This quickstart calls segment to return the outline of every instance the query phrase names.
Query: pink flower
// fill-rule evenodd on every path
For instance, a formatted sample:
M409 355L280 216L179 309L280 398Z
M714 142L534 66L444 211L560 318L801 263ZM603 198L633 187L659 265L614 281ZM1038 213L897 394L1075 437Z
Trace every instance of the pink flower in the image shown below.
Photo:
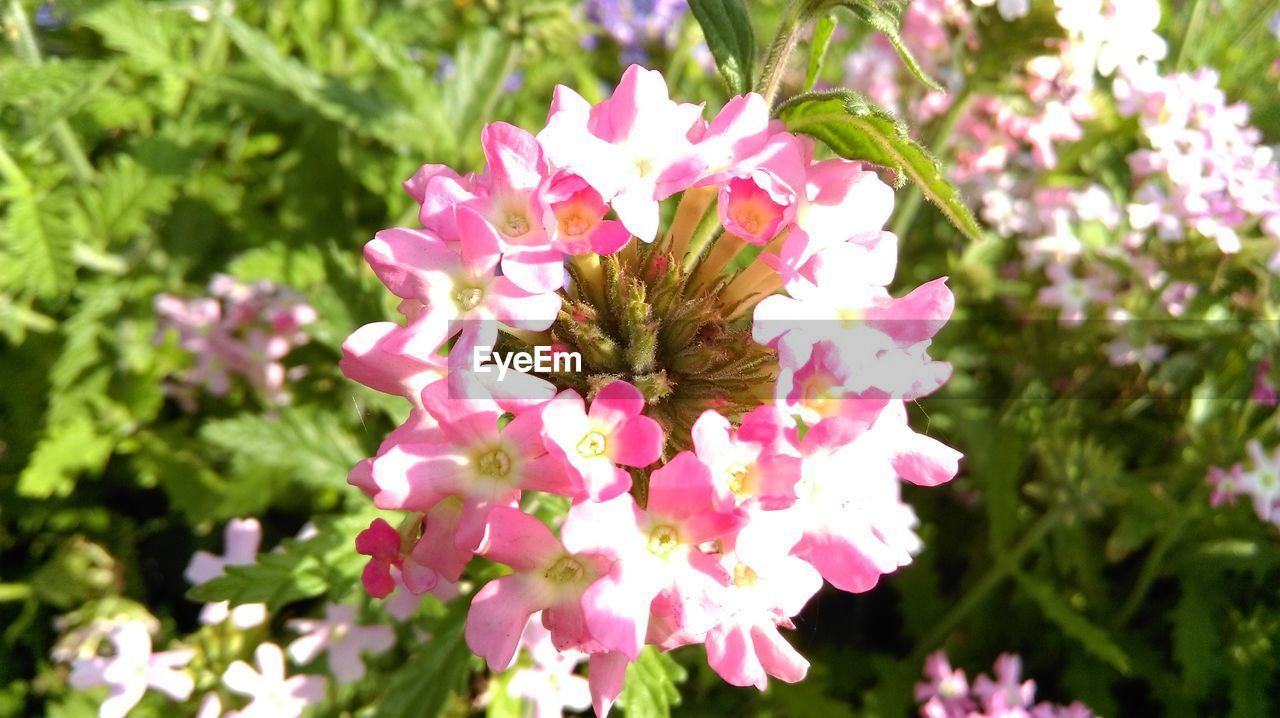
M563 172L552 178L546 195L555 223L556 249L572 255L582 255L592 252L602 255L615 253L630 240L631 234L620 221L604 219L609 210L599 192L586 183L581 177L567 172Z
M287 649L290 658L299 665L308 663L316 658L322 651L328 654L328 668L339 684L355 682L364 676L366 671L361 653L382 653L391 648L395 641L394 631L388 626L363 626L356 624L356 606L330 603L325 606L325 619L295 619L287 622L288 627L305 634L291 643Z
M373 497L378 508L428 511L450 496L461 499L455 518L440 518L456 527L455 543L459 549L473 550L481 540L489 512L499 506L513 505L525 489L567 494L573 490L560 460L544 449L542 412L533 410L523 412L499 429L501 415L490 402L450 397L449 387L441 381L424 391L423 403L435 426L409 440L399 442L372 462L372 478L377 490Z
M362 574L362 581L368 594L376 598L384 598L394 590L395 582L391 574L392 567L399 568L405 584L411 591L421 594L434 587L438 579L435 572L403 554L401 535L384 520L379 518L357 536L355 544L357 553L371 557Z
M692 428L693 447L698 459L708 468L713 481L716 504L719 508L730 510L753 500L768 509L784 508L794 502L793 487L800 477L800 458L784 436L785 419L774 406L763 406L744 414L739 428L735 429L724 417L712 410L704 411Z
M487 661L492 670L503 671L511 665L526 625L535 612L542 611L542 618L557 648L594 648L593 633L588 629L591 623L613 620L614 607L590 605L583 600L583 591L609 569L610 559L596 552L567 550L541 521L514 508L496 509L480 553L490 560L510 566L515 572L491 581L478 591L472 602L464 633L468 646Z
M574 489L571 495L588 496L595 500L609 499L630 488L631 477L617 465L644 467L658 460L663 444L662 430L657 422L641 414L646 404L643 395L632 385L618 380L601 389L586 412L581 396L571 390L563 391L545 406L542 415L546 450L563 461L570 474Z
M1270 357L1261 360L1255 370L1254 385L1250 395L1250 400L1266 406L1276 406L1280 398L1277 393L1276 387L1269 378L1272 364Z
M534 614L526 626L520 642L532 658L533 666L515 669L506 685L509 695L532 702L534 718L561 718L566 710L581 711L591 707L592 701L588 680L575 673L576 666L587 659L587 655L576 651L559 652L551 641L551 635L543 625L540 614Z
M220 556L204 551L196 551L186 569L185 578L194 585L200 585L222 575L226 566L251 565L255 563L262 535L261 524L254 518L229 520L224 532L225 555ZM266 620L266 605L258 603L237 605L233 609L228 601L204 604L199 620L206 625L218 624L230 617L237 628L246 629L260 625Z
M1059 320L1065 325L1078 325L1084 321L1088 305L1092 303L1104 303L1110 301L1113 296L1112 292L1104 286L1103 280L1097 277L1075 278L1063 264L1050 264L1045 271L1053 284L1040 289L1036 297L1037 302L1045 306L1055 306L1060 308Z
M179 669L188 664L195 655L195 651L188 649L153 653L151 640L146 627L142 622L135 621L118 626L110 631L109 638L115 649L114 655L107 657L96 656L74 659L69 680L71 687L77 690L84 690L98 686L109 686L108 695L99 708L100 718L122 718L131 711L149 689L159 690L177 701L186 701L194 687L194 681L190 674Z
M700 544L734 533L744 521L743 514L712 509L714 489L709 469L690 452L682 452L650 476L647 509L640 509L628 493L602 502L583 502L571 508L561 532L565 547L574 553L599 553L616 560L609 572L585 590L582 601L589 632L604 648L620 652L634 660L638 655L648 629L651 606L660 593L666 593L662 612L681 611L678 622L686 632L696 635L710 629L713 621L704 608L706 594L721 583L721 572L714 558L697 550Z
M926 704L920 714L926 718L964 718L976 707L969 695L969 685L963 669L953 669L944 651L936 651L927 658L924 670L928 683L917 683L915 687L915 701Z
M558 85L545 129L537 136L552 163L581 177L611 205L628 232L649 243L656 237L659 219L659 201L694 184L701 169L690 138L701 130L701 106L671 102L662 74L633 65L627 69L612 97L593 107L574 91Z
M811 597L822 587L822 578L809 564L790 554L801 534L779 511L758 513L730 542L733 552L724 556L724 567L731 577L731 584L716 594L718 619L705 638L708 664L726 681L737 686L754 685L763 691L769 675L791 683L803 680L809 664L779 635L778 626L792 627L789 618L798 614Z
M973 685L973 694L980 699L989 712L1001 711L1016 708L1029 708L1034 700L1035 692L1035 682L1031 680L1021 681L1021 660L1016 654L1005 654L999 656L994 664L995 680L988 678L985 674L978 676Z
M317 704L324 698L324 677L313 675L298 675L286 678L284 653L277 644L263 643L256 648L254 653L258 670L239 660L233 662L222 676L223 683L231 691L248 697L252 700L246 707L234 713L238 718L299 718L307 706Z
M911 508L901 501L899 479L892 465L884 459L882 447L867 432L854 439L847 423L825 422L808 431L800 444L803 460L801 480L795 486L796 502L786 513L804 534L795 553L808 561L835 587L849 592L864 592L874 587L881 576L909 563L922 544L914 532L917 519ZM849 467L857 467L857 474L850 474Z
M463 356L469 356L471 346L494 346L497 334L495 320L520 329L542 330L551 326L562 300L551 291L530 292L520 288L510 279L495 273L501 254L498 234L476 211L464 206L456 211L459 232L465 237L459 252L433 234L418 230L386 229L365 245L365 258L391 292L405 300L400 308L409 320L407 329L386 341L385 348L391 352L429 358L449 338L460 332Z

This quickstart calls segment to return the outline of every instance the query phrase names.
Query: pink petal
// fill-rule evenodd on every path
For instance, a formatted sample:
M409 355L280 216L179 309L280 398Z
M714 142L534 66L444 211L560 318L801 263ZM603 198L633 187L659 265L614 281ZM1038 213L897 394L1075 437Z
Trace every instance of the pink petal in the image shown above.
M602 388L592 401L589 416L611 427L620 426L632 417L640 415L645 408L645 400L642 393L632 385L624 381L616 381Z
M381 231L365 245L364 256L379 278L394 295L408 299L426 299L433 285L439 284L441 276L456 270L460 265L460 259L444 242L426 231L394 228Z
M563 254L558 250L547 247L511 247L504 254L501 261L503 275L510 279L517 287L532 293L554 292L564 286L565 278Z
M551 562L565 550L542 521L517 509L500 507L491 511L488 531L478 552L490 560L509 566L519 573L533 571Z
M759 661L768 674L788 683L797 683L805 678L809 665L808 661L795 650L780 634L775 626L766 624L752 627L751 636L755 651Z
M661 426L654 420L645 416L637 416L623 423L609 438L608 445L609 456L612 460L625 466L644 467L659 459L664 442Z
M522 632L533 613L546 607L546 597L529 581L513 575L496 579L483 586L473 599L464 630L465 641L474 653L486 660L492 671L504 671L512 665Z
M629 662L625 656L619 652L593 653L589 660L589 684L593 708L597 718L606 718L611 707L621 692L624 684L626 668Z
M709 510L712 506L713 484L709 468L689 451L682 451L666 464L652 473L650 478L647 511L651 516L667 519L681 520Z

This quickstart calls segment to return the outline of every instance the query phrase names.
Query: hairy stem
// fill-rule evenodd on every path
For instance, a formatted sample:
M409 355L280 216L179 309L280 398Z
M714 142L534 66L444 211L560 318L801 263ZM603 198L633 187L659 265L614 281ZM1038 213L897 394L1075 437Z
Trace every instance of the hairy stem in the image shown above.
M784 12L771 45L759 80L755 89L765 100L767 104L772 105L781 84L788 60L797 45L803 25L805 0L792 0Z
M94 169L73 131L64 119L59 119L52 124L51 133L62 155L80 184L91 184L96 176ZM8 12L10 23L14 31L13 43L16 54L24 61L32 65L42 65L43 60L24 9L20 0L10 0Z

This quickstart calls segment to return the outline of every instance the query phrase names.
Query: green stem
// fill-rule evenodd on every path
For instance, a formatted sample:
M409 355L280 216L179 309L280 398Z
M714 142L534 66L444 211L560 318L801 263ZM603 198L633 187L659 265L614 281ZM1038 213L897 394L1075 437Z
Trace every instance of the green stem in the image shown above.
M1174 66L1175 70L1183 69L1188 58L1189 50L1200 31L1207 8L1207 3L1203 0L1195 0L1191 10L1187 26L1179 45L1178 54Z
M1062 512L1055 509L1041 516L1023 536L1016 545L996 561L961 598L917 643L906 665L918 666L927 654L943 642L959 623L980 606L990 593L1016 570L1030 551L1037 547L1062 518Z
M946 114L941 119L927 145L940 157L949 147L952 136L959 121L969 107L973 99L973 94L967 86L954 99ZM923 195L914 183L908 190L890 227L890 232L901 239L913 222L923 202Z
M505 92L504 88L505 80L515 68L517 53L517 38L508 38L502 64L499 74L491 80L489 89L480 108L480 112L477 119L482 122L493 115L493 111L499 99Z
M1204 501L1203 493L1197 491L1192 493L1188 504L1184 506L1173 526L1164 533L1148 555L1140 571L1136 584L1118 614L1117 625L1125 625L1133 616L1141 605L1155 580L1158 576L1165 557Z
M60 118L51 125L51 132L62 155L80 184L91 184L96 176L93 167L75 135L66 121ZM15 54L29 64L38 66L44 63L23 7L20 0L9 0L9 18L14 31Z
M704 251L717 233L723 231L719 218L717 206L718 201L713 201L706 210L690 238L683 264L685 271L691 271L696 264L700 261Z
M771 106L781 84L788 60L797 45L803 25L805 0L792 0L784 12L769 50L756 90Z

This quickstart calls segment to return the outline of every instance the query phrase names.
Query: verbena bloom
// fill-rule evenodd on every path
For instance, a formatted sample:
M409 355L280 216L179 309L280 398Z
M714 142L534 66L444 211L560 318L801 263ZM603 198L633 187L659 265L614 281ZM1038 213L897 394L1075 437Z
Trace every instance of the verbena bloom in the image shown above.
M645 467L658 459L663 441L661 428L654 420L641 414L645 403L643 395L634 387L624 382L615 382L601 390L593 400L588 412L581 397L571 390L561 393L542 410L546 450L561 460L574 479L573 495L585 494L594 499L608 499L630 488L630 476L618 466Z
M567 711L582 711L592 706L592 700L588 680L574 672L577 666L587 660L587 654L572 650L561 652L552 644L550 634L543 625L540 614L535 614L529 621L521 638L521 645L528 653L532 661L532 666L515 668L506 686L509 695L529 701L532 705L534 718L559 718Z
M310 340L303 328L317 320L316 312L291 290L266 281L245 284L220 273L209 284L210 296L186 300L167 294L156 295L154 302L160 332L176 330L180 347L193 355L196 365L180 377L187 389L202 387L215 396L225 395L231 390L233 377L240 376L267 399L275 403L284 403L289 396L284 386L291 375L280 361L295 347ZM191 400L180 392L180 397L190 404Z
M1093 712L1078 701L1063 707L1046 701L1035 703L1035 681L1022 679L1021 659L1016 654L1002 654L997 659L994 667L995 679L982 673L970 685L963 670L953 668L945 653L939 650L927 658L924 671L927 682L916 684L915 693L922 718L1092 718Z
M69 682L72 688L83 690L99 686L108 686L108 695L99 708L100 718L121 718L130 712L150 689L159 690L175 701L185 701L194 689L194 681L191 675L181 669L189 663L195 655L195 650L187 649L153 653L151 639L144 622L132 621L115 627L107 634L115 653L110 656L92 656L73 660Z
M251 565L255 563L262 536L262 527L256 518L230 520L224 531L224 554L220 556L204 551L196 551L184 572L186 579L194 585L200 585L222 575L227 566ZM205 604L200 615L201 622L208 625L221 623L229 618L237 628L246 629L261 625L266 620L266 605L258 603L246 603L231 607L228 601Z
M951 366L928 356L931 341L950 317L955 300L942 277L892 297L898 239L882 229L892 210L893 192L870 166L837 158L815 161L815 142L787 132L756 94L733 98L708 122L698 106L673 102L660 74L633 65L610 98L593 106L568 88L558 88L544 128L534 134L500 123L483 131L487 167L476 175L425 164L404 186L419 207L420 229L386 229L365 247L370 266L401 303L404 324L377 323L358 330L345 344L342 368L354 380L407 401L408 417L347 478L381 510L407 512L397 528L379 518L357 537L357 550L370 558L362 579L371 596L405 596L462 581L473 554L512 570L480 585L471 600L463 637L494 672L511 668L523 643L534 655L534 669L519 668L507 685L548 714L587 703L575 665L588 661L586 693L598 715L606 715L640 651L703 644L710 667L731 684L765 687L769 678L798 682L809 665L781 634L826 580L843 590L866 591L920 550L914 511L901 500L901 482L937 486L958 474L960 454L909 426L904 402L925 396L947 380ZM473 348L502 344L579 359L581 367L537 368L494 381L466 368ZM725 272L752 244L760 255L734 275ZM671 197L670 225L662 228L659 202Z
M279 646L271 643L262 643L255 649L254 654L257 669L242 661L237 660L230 665L222 677L223 684L233 692L249 698L250 702L234 714L239 718L298 718L308 706L318 703L324 698L324 677L316 675L298 675L287 677L284 653Z
M395 644L395 633L389 626L364 626L356 623L357 607L353 605L328 603L325 608L324 619L292 619L286 625L303 634L287 647L288 656L299 664L306 664L325 652L329 670L339 684L356 682L364 676L366 670L361 653L375 654L387 651Z
M642 241L653 241L659 228L658 201L692 185L699 171L691 137L699 128L702 106L672 102L661 74L635 65L627 69L611 98L593 107L571 89L558 85L547 125L538 137L552 162L577 174L610 203L625 227Z
M1235 502L1236 496L1248 497L1259 520L1272 523L1280 528L1280 449L1269 455L1257 440L1250 440L1246 445L1246 452L1251 462L1250 468L1246 469L1239 463L1226 470L1213 466L1209 471L1207 479L1214 490L1210 500L1214 505Z

